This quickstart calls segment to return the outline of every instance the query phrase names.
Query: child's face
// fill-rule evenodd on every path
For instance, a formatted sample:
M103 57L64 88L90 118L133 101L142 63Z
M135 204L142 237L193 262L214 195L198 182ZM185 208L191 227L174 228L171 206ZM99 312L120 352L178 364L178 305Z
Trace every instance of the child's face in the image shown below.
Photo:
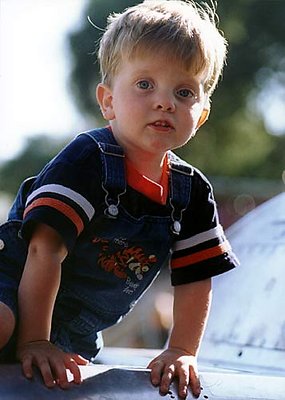
M162 55L154 55L147 54L136 56L133 60L123 60L110 88L100 84L97 90L97 96L105 117L109 120L115 137L120 145L124 148L126 155L132 155L132 160L136 155L140 158L164 157L166 151L180 147L188 141L198 128L201 114L205 108L207 101L203 88L203 74L195 76L185 69L181 64Z

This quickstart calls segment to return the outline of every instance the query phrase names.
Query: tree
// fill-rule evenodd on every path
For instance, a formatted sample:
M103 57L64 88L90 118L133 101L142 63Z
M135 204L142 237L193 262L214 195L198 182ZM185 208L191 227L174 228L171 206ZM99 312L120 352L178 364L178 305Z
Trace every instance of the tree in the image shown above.
M203 169L207 174L237 176L260 176L279 179L284 168L282 159L278 150L284 142L284 138L270 135L264 124L264 116L256 105L256 100L272 79L276 82L284 83L285 27L283 20L285 13L285 0L237 0L233 2L226 0L218 0L218 13L220 17L220 28L224 31L229 43L228 63L218 89L213 96L213 104L210 120L199 132L199 140L193 140L191 145L179 150L178 153L195 165ZM73 56L73 69L70 80L79 109L92 119L101 118L95 99L95 87L100 78L95 53L99 40L106 23L106 19L110 12L117 12L138 2L126 0L118 2L111 0L89 0L81 28L70 35L69 39L71 52ZM87 14L93 24L87 21Z
M29 139L20 154L15 158L6 162L6 163L1 166L0 171L0 191L15 195L22 181L28 177L36 175L42 168L64 145L68 141L63 139L51 139L49 136L41 135Z

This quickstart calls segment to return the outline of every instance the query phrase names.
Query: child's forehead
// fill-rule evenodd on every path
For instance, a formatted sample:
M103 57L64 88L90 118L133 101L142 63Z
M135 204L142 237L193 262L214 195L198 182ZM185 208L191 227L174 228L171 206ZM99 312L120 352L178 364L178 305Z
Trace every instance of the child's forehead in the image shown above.
M165 65L172 65L174 70L175 69L179 70L191 75L207 75L208 69L205 64L201 63L199 57L194 55L191 57L183 58L176 55L168 47L164 46L143 46L143 45L131 51L124 52L121 56L121 66L124 62L133 63L135 62L138 67L140 63L142 68L147 66L149 60L151 62L151 66L155 66L155 65L158 60L162 60Z

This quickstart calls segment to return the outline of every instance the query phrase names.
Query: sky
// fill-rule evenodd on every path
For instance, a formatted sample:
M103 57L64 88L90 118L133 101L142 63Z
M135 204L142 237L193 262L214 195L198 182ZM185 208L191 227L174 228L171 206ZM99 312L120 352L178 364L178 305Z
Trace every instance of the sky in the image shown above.
M84 129L84 124L75 107L68 89L67 81L70 68L70 60L66 40L67 32L77 29L87 0L0 0L0 139L0 163L16 155L24 144L25 138L38 134L65 135Z

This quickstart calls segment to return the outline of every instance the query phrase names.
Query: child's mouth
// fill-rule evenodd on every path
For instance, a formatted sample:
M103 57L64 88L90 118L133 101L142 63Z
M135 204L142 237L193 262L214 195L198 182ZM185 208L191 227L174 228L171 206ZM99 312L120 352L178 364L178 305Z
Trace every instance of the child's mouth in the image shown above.
M173 129L173 126L167 121L162 121L158 120L160 121L156 121L153 123L151 125L157 128L168 129Z

